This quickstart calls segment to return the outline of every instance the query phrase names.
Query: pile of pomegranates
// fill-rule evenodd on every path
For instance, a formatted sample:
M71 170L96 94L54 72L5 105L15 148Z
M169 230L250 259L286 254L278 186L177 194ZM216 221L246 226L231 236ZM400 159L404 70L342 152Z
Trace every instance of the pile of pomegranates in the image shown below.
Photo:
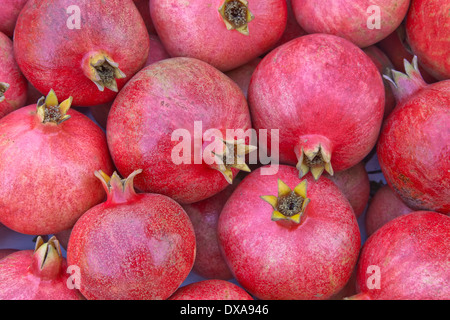
M242 304L207 310L209 317L223 312L267 315L272 300L450 300L450 2L446 0L321 0L3 0L0 7L0 300L171 300L248 300ZM165 313L200 315L203 309L184 303L182 310L165 306Z

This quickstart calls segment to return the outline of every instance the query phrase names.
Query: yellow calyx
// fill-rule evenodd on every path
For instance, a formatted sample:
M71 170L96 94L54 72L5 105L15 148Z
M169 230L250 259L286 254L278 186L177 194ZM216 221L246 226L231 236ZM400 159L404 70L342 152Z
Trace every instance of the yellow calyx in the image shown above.
M331 163L331 155L325 152L323 148L319 145L316 149L306 151L302 148L301 154L297 163L296 167L299 171L299 177L301 178L307 174L310 170L316 182L318 180L324 171L328 172L332 176L334 173Z
M226 26L228 30L236 30L242 34L249 35L248 23L255 18L248 8L248 1L244 0L225 0L222 5L218 10L221 15Z
M0 102L4 101L5 99L4 93L7 91L10 86L9 84L4 82L0 82Z
M98 52L89 56L89 64L88 77L95 83L99 90L103 92L105 87L115 92L118 92L118 88L117 84L116 79L121 79L127 76L118 68L119 64L106 54L102 52Z
M72 96L60 103L58 102L58 98L52 88L46 97L42 97L38 100L37 105L37 113L42 123L51 123L60 124L70 118L70 115L66 115L71 106L73 100Z

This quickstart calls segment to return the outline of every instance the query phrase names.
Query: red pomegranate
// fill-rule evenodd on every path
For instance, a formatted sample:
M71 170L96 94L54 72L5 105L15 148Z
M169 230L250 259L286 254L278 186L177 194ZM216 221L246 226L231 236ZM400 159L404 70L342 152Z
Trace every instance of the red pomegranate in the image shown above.
M423 211L417 211L396 218L386 224L374 233L365 243L359 260L357 272L357 284L360 292L349 299L374 300L436 300L441 299L446 300L450 299L450 274L448 268L450 261L450 217L435 212Z
M149 35L150 42L149 46L151 49L149 53L148 57L146 61L145 66L147 66L155 62L165 59L170 58L170 56L167 52L160 40L158 36L153 34Z
M183 204L191 203L203 200L225 189L239 170L250 170L245 163L245 155L254 149L246 140L246 133L252 128L247 102L240 88L229 78L217 69L202 61L191 58L170 58L149 65L128 82L116 98L108 116L107 135L110 151L118 171L123 175L128 175L138 167L145 171L135 179L136 188L146 192L156 192L166 195Z
M137 170L123 180L115 173L110 177L98 170L95 175L101 180L108 195L107 201L92 208L77 221L71 232L67 252L68 264L79 266L81 279L80 291L88 300L140 300L167 299L186 279L192 268L196 252L195 233L189 218L180 205L168 197L158 194L136 193L133 186L133 178L142 171Z
M369 236L388 222L399 216L412 212L413 210L406 206L403 202L397 195L388 185L384 185L377 191L371 200L366 213L365 220L366 233Z
M280 299L327 299L341 290L349 280L358 256L361 240L358 224L349 202L333 182L324 177L316 181L309 176L302 180L298 179L298 173L295 167L281 165L276 175L261 175L261 168L249 174L237 187L225 205L219 219L218 232L220 244L225 258L236 279L245 290L260 299L267 300Z
M35 250L20 250L10 254L4 258L0 260L0 300L77 300L84 299L75 286L77 279L71 279L77 275L69 272L66 260L62 255L58 241L53 236L46 244L40 236L36 242Z
M247 63L239 67L224 73L229 77L236 82L243 92L246 98L248 97L248 89L251 79L253 73L257 66L261 62L261 58L258 57Z
M70 98L60 103L52 90L46 98L42 97L37 104L21 108L0 119L0 188L2 195L0 199L0 222L12 230L25 234L36 235L52 234L72 227L75 222L86 210L103 201L105 194L101 187L101 183L94 176L95 171L102 167L107 172L111 172L113 166L108 150L105 134L94 122L80 112L70 109L72 99Z
M24 6L28 0L2 0L2 6L0 12L0 32L6 35L11 38L13 37L15 27L17 19L21 10Z
M391 188L398 194L406 205L412 209L417 210L435 211L443 213L450 213L450 142L450 108L450 80L441 81L428 85L422 80L418 67L416 56L411 63L405 61L406 74L394 70L390 79L398 104L385 123L378 142L377 149L378 158L383 174Z
M122 86L138 71L143 67L148 55L148 33L143 20L132 0L114 0L110 1L94 0L47 0L43 1L29 0L23 9L17 21L14 42L14 48L18 64L26 77L40 92L48 92L52 87L60 99L66 99L73 95L75 106L92 106L112 101Z
M429 73L439 80L450 79L450 62L449 58L450 50L450 17L449 13L450 9L450 4L448 1L434 0L411 0L411 5L406 18L406 27L407 41L413 53L417 56L420 63Z
M286 0L215 0L211 2L203 1L195 1L187 2L183 0L151 0L150 5L151 17L157 33L169 54L174 57L190 57L202 60L212 65L222 71L229 71L246 63L261 55L271 48L280 38L285 30L287 18Z
M156 31L151 18L149 6L150 1L148 0L133 0L141 15L144 21L148 31L150 35L156 35Z
M384 38L394 31L401 23L406 15L410 4L410 0L379 0L375 2L371 0L356 0L352 1L342 0L323 1L307 0L292 0L292 7L297 20L301 27L308 33L322 33L331 34L342 37L352 42L362 48L367 47L376 43Z
M180 288L167 300L253 300L253 297L240 287L232 282L218 279L212 279L191 283Z
M378 69L368 56L359 48L350 42L337 36L322 34L310 34L295 39L275 49L265 56L254 72L249 88L248 99L254 127L259 134L262 129L268 130L267 147L264 140L260 138L260 147L269 149L274 138L279 139L279 158L281 163L297 166L301 177L310 171L317 180L325 170L330 174L350 168L363 160L375 145L379 134L384 111L384 85Z
M13 44L12 40L10 39L4 34L0 32L0 118L1 118L12 111L24 106L27 98L27 81L23 75L16 62L14 57Z

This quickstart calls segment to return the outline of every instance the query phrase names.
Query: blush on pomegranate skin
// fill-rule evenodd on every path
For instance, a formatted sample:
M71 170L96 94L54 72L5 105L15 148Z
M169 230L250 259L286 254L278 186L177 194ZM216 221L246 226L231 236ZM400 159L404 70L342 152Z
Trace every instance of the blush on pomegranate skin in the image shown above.
M168 52L173 57L188 57L200 59L225 72L236 68L256 58L269 50L281 37L286 27L287 15L286 0L219 0L209 1L157 0L151 0L150 5L151 17L157 33Z
M225 205L219 218L218 235L223 254L235 278L243 288L258 299L269 300L305 299L310 300L327 299L339 292L349 280L357 261L361 243L361 237L356 217L347 199L333 182L324 176L316 182L311 176L299 179L296 167L281 165L276 175L261 175L261 168L247 175L237 187Z

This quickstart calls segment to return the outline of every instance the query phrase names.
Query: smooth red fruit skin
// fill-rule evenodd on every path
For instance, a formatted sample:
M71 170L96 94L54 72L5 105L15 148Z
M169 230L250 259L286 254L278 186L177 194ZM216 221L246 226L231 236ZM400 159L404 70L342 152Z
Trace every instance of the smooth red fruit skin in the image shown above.
M154 194L138 194L136 198L122 203L106 202L94 207L88 211L78 220L71 233L68 246L67 257L69 265L75 265L80 268L81 280L80 292L89 300L152 300L167 299L182 283L191 271L195 256L195 235L191 222L182 207L173 200L162 195Z
M366 213L365 220L366 233L369 236L388 222L399 216L412 212L413 210L406 206L403 202L389 186L390 185L383 185L375 194L371 200Z
M244 289L233 283L228 281L217 279L212 279L192 283L179 288L168 300L255 300Z
M225 23L219 12L224 0L186 2L181 0L151 0L150 5L150 11L156 31L169 54L174 57L190 57L202 60L225 72L241 66L266 52L279 40L285 29L287 18L286 0L248 0L250 10L255 17L248 25L250 35L244 35L235 30L227 30Z
M253 73L257 66L261 62L261 58L258 57L247 63L239 67L224 73L228 76L234 81L236 82L243 92L247 99L248 93L248 89L251 79Z
M214 195L226 188L229 184L219 171L211 168L204 163L195 164L193 156L190 164L174 164L171 150L181 142L171 140L172 133L177 129L187 129L193 139L197 135L194 131L194 122L201 121L203 132L212 128L220 130L226 139L226 129L241 129L245 131L252 127L247 103L242 92L235 83L221 72L204 62L191 58L173 58L163 60L148 66L139 72L122 90L115 100L108 117L107 128L107 138L111 154L118 171L124 176L128 175L137 168L142 168L144 172L135 178L135 186L142 191L160 193L171 197L181 204L197 202Z
M292 6L297 20L301 27L308 33L324 33L331 34L342 37L352 42L358 46L364 48L374 44L386 37L400 25L407 13L410 4L410 0L380 0L376 2L369 0L357 0L353 1L341 0L325 1L303 0L292 0ZM374 22L376 12L371 6L376 5L380 12L380 23L379 27L369 28Z
M112 101L118 93L106 88L101 92L94 83L84 74L82 62L84 56L95 50L101 50L109 54L114 61L119 64L119 68L127 77L116 81L119 90L138 71L142 68L147 58L149 50L148 43L148 33L141 16L131 0L115 0L109 1L93 0L47 0L43 1L29 0L22 11L18 19L15 32L14 47L17 61L26 78L41 92L49 92L51 88L62 101L70 97L74 97L73 105L78 107L98 105ZM81 15L81 22L80 29L71 29L67 26L70 15L66 13L67 8L74 5L79 6Z
M442 214L424 211L417 211L396 218L386 224L374 233L364 244L358 264L357 275L357 282L360 293L351 298L357 299L390 300L448 300L450 296L450 275L448 271L450 252L449 240L450 234L450 218ZM380 280L378 289L372 287L376 283L372 280L375 275L373 266L379 267ZM372 289L367 288L369 283Z
M383 174L391 188L397 193L408 207L415 210L427 210L445 213L450 213L450 151L448 147L450 143L450 108L450 80L445 80L423 87L399 104L386 120L377 145L378 158Z
M9 87L4 94L5 99L0 102L0 119L12 111L24 106L27 98L27 81L23 75L16 62L13 49L13 41L4 34L0 32L0 82L9 84Z
M267 147L270 151L272 129L279 130L279 149L280 163L295 165L298 161L294 148L299 145L300 136L313 134L325 136L331 142L331 162L334 172L348 169L361 161L375 145L380 131L384 110L384 85L376 66L364 52L349 41L332 35L312 34L297 38L275 49L265 56L254 72L249 86L248 99L254 127L257 132L261 129L268 129Z
M67 114L72 117L58 125L41 123L36 114L36 105L31 105L16 110L0 120L0 188L2 192L0 199L0 221L9 228L21 233L33 235L41 235L52 234L70 228L85 211L104 200L105 194L99 181L94 175L95 171L102 167L107 172L111 172L113 165L108 150L105 134L94 122L80 112L70 109Z
M307 196L310 200L300 224L290 229L271 220L273 208L259 197L266 195L277 195L277 180L280 179L292 189L301 182L295 167L280 165L278 174L263 176L259 168L244 178L227 202L220 216L218 230L220 244L228 264L236 279L245 290L262 300L315 299L327 299L341 290L349 279L357 260L361 242L360 233L356 218L348 201L333 182L324 177L315 182L311 176L306 177L307 183Z
M0 12L0 32L6 34L9 38L13 38L14 30L16 23L17 19L21 10L24 6L28 0L2 0L2 6Z
M450 4L448 1L434 0L411 0L411 5L406 18L406 28L407 40L414 55L418 56L418 60L425 69L438 80L450 79L450 62L448 58L450 45L450 15L449 17Z

